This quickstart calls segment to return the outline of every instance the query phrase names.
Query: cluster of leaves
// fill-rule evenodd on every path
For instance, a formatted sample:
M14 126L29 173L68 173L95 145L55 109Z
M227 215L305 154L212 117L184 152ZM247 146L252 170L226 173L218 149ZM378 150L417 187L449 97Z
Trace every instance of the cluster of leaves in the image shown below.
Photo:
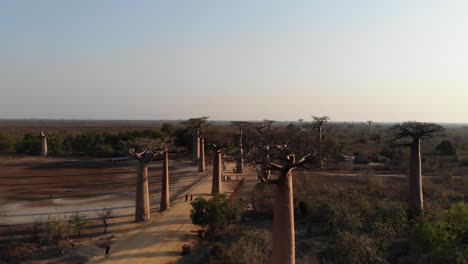
M418 260L418 263L468 263L468 206L462 202L453 205L450 209L426 215L420 221L414 225L412 232L413 236L411 246L412 255L409 259Z
M194 225L198 225L204 227L208 225L210 229L215 230L229 225L233 221L239 218L241 214L242 210L242 205L239 201L235 200L228 200L225 195L215 195L211 200L207 200L201 197L196 199L191 203L192 207L190 217Z

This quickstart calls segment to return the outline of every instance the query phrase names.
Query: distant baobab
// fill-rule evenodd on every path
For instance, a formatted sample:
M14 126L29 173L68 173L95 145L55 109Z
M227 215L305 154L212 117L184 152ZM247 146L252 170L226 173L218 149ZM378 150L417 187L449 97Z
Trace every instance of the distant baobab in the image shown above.
M303 125L304 119L300 119L298 120L301 131L303 129Z
M244 156L243 143L243 136L244 128L250 123L243 121L235 121L231 124L239 129L239 139L237 155L236 162L236 173L238 173L242 174L244 169L244 160L243 154Z
M163 170L162 177L161 196L160 207L160 211L163 211L170 207L170 198L169 177L169 153L167 148L166 148L163 153Z
M317 129L317 139L319 143L321 143L323 138L323 136L322 132L324 124L325 124L331 119L327 116L318 117L316 116L312 116L313 120L313 127Z
M48 154L48 146L47 137L46 133L42 130L40 131L40 135L39 137L41 141L41 156L47 156Z
M422 177L421 148L421 140L431 138L435 136L445 129L441 126L433 123L424 123L411 121L395 125L391 128L395 133L395 140L399 140L405 138L409 138L412 142L397 144L400 146L405 146L410 147L410 162L409 185L409 216L413 218L422 214L424 209L423 202Z
M186 121L181 122L188 128L192 131L193 138L192 143L192 166L198 166L198 162L200 157L200 134L203 127L207 125L207 121L210 117L200 117L198 118L191 118Z

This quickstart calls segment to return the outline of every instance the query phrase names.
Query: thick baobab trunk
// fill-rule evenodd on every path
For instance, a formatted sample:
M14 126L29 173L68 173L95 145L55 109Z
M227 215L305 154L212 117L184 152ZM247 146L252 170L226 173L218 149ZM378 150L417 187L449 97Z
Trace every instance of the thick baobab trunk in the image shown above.
M421 153L420 146L420 140L416 137L411 145L410 165L409 188L409 205L410 217L419 216L423 211L423 203L422 180Z
M243 140L243 131L241 128L240 130L239 147L238 152L236 166L236 173L240 173L241 175L243 172Z
M169 197L170 193L169 188L169 156L167 151L164 152L163 170L162 179L161 196L160 207L160 211L163 211L170 207L170 201Z
M294 217L293 194L292 171L288 172L282 172L279 182L277 186L276 199L274 206L273 230L272 234L273 238L272 261L272 264L295 264L295 230Z
M218 194L222 193L222 186L221 182L222 172L222 161L221 150L216 150L215 153L213 165L213 173L212 190L212 194Z
M148 176L148 163L142 162L144 161L139 161L139 166L137 179L136 196L135 220L135 222L140 222L145 221L150 219L149 193Z
M320 144L322 143L322 127L321 125L317 127L317 139Z
M192 159L192 166L197 166L199 161L200 155L200 138L198 132L195 132L193 136L193 142Z
M41 143L41 156L47 156L48 152L48 150L47 137L43 131L42 130L40 135Z
M199 172L205 172L206 170L205 153L205 148L204 139L202 138L200 138L200 151L199 166Z

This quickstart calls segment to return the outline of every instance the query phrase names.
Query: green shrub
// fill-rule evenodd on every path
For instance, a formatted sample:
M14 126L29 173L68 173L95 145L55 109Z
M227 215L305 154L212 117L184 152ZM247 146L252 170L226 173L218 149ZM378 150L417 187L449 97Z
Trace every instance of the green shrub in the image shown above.
M10 134L2 133L0 133L0 151L9 151L13 149L15 145L16 141Z
M223 228L225 225L229 225L233 220L237 219L240 215L242 207L237 200L233 200L229 201L225 195L215 195L211 200L207 200L203 198L198 198L191 203L192 206L190 218L191 218L193 224L198 225L203 227L208 225L211 229L215 230L219 228Z
M82 216L78 211L77 213L73 214L68 217L68 222L73 233L73 234L78 236L79 238L81 235L81 233L87 229L90 223L86 218L83 214Z
M448 261L449 258L457 262L444 262L447 263L468 263L467 247L468 233L468 206L463 203L457 203L448 210L436 213L436 214L423 217L420 222L413 227L413 237L411 245L412 249L416 254L427 255L432 259L433 263L444 263L438 261Z

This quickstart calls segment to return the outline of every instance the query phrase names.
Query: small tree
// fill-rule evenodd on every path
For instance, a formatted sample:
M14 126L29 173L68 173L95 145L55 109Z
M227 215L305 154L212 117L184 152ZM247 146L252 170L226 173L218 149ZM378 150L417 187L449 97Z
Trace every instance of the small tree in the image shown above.
M438 151L440 155L445 156L447 156L454 155L456 150L453 144L448 140L442 140L441 143L436 146L436 150Z
M83 214L82 216L79 212L73 214L68 217L68 222L72 231L74 235L77 235L78 239L81 235L81 233L87 229L90 223L86 218Z
M63 251L60 246L60 242L65 239L69 240L68 239L72 231L71 230L70 225L66 218L55 217L53 216L49 216L46 221L44 230L45 232L45 239L50 243L54 244L59 252L63 254Z
M102 221L104 225L104 229L103 233L105 234L107 231L108 225L108 221L111 217L113 213L113 210L108 208L104 208L102 212L98 213L98 218Z
M215 230L223 227L228 224L237 216L237 212L232 205L227 199L225 195L215 195L211 200L207 200L203 198L198 198L191 203L192 207L190 217L194 225L198 225L204 227L208 225L210 229Z

